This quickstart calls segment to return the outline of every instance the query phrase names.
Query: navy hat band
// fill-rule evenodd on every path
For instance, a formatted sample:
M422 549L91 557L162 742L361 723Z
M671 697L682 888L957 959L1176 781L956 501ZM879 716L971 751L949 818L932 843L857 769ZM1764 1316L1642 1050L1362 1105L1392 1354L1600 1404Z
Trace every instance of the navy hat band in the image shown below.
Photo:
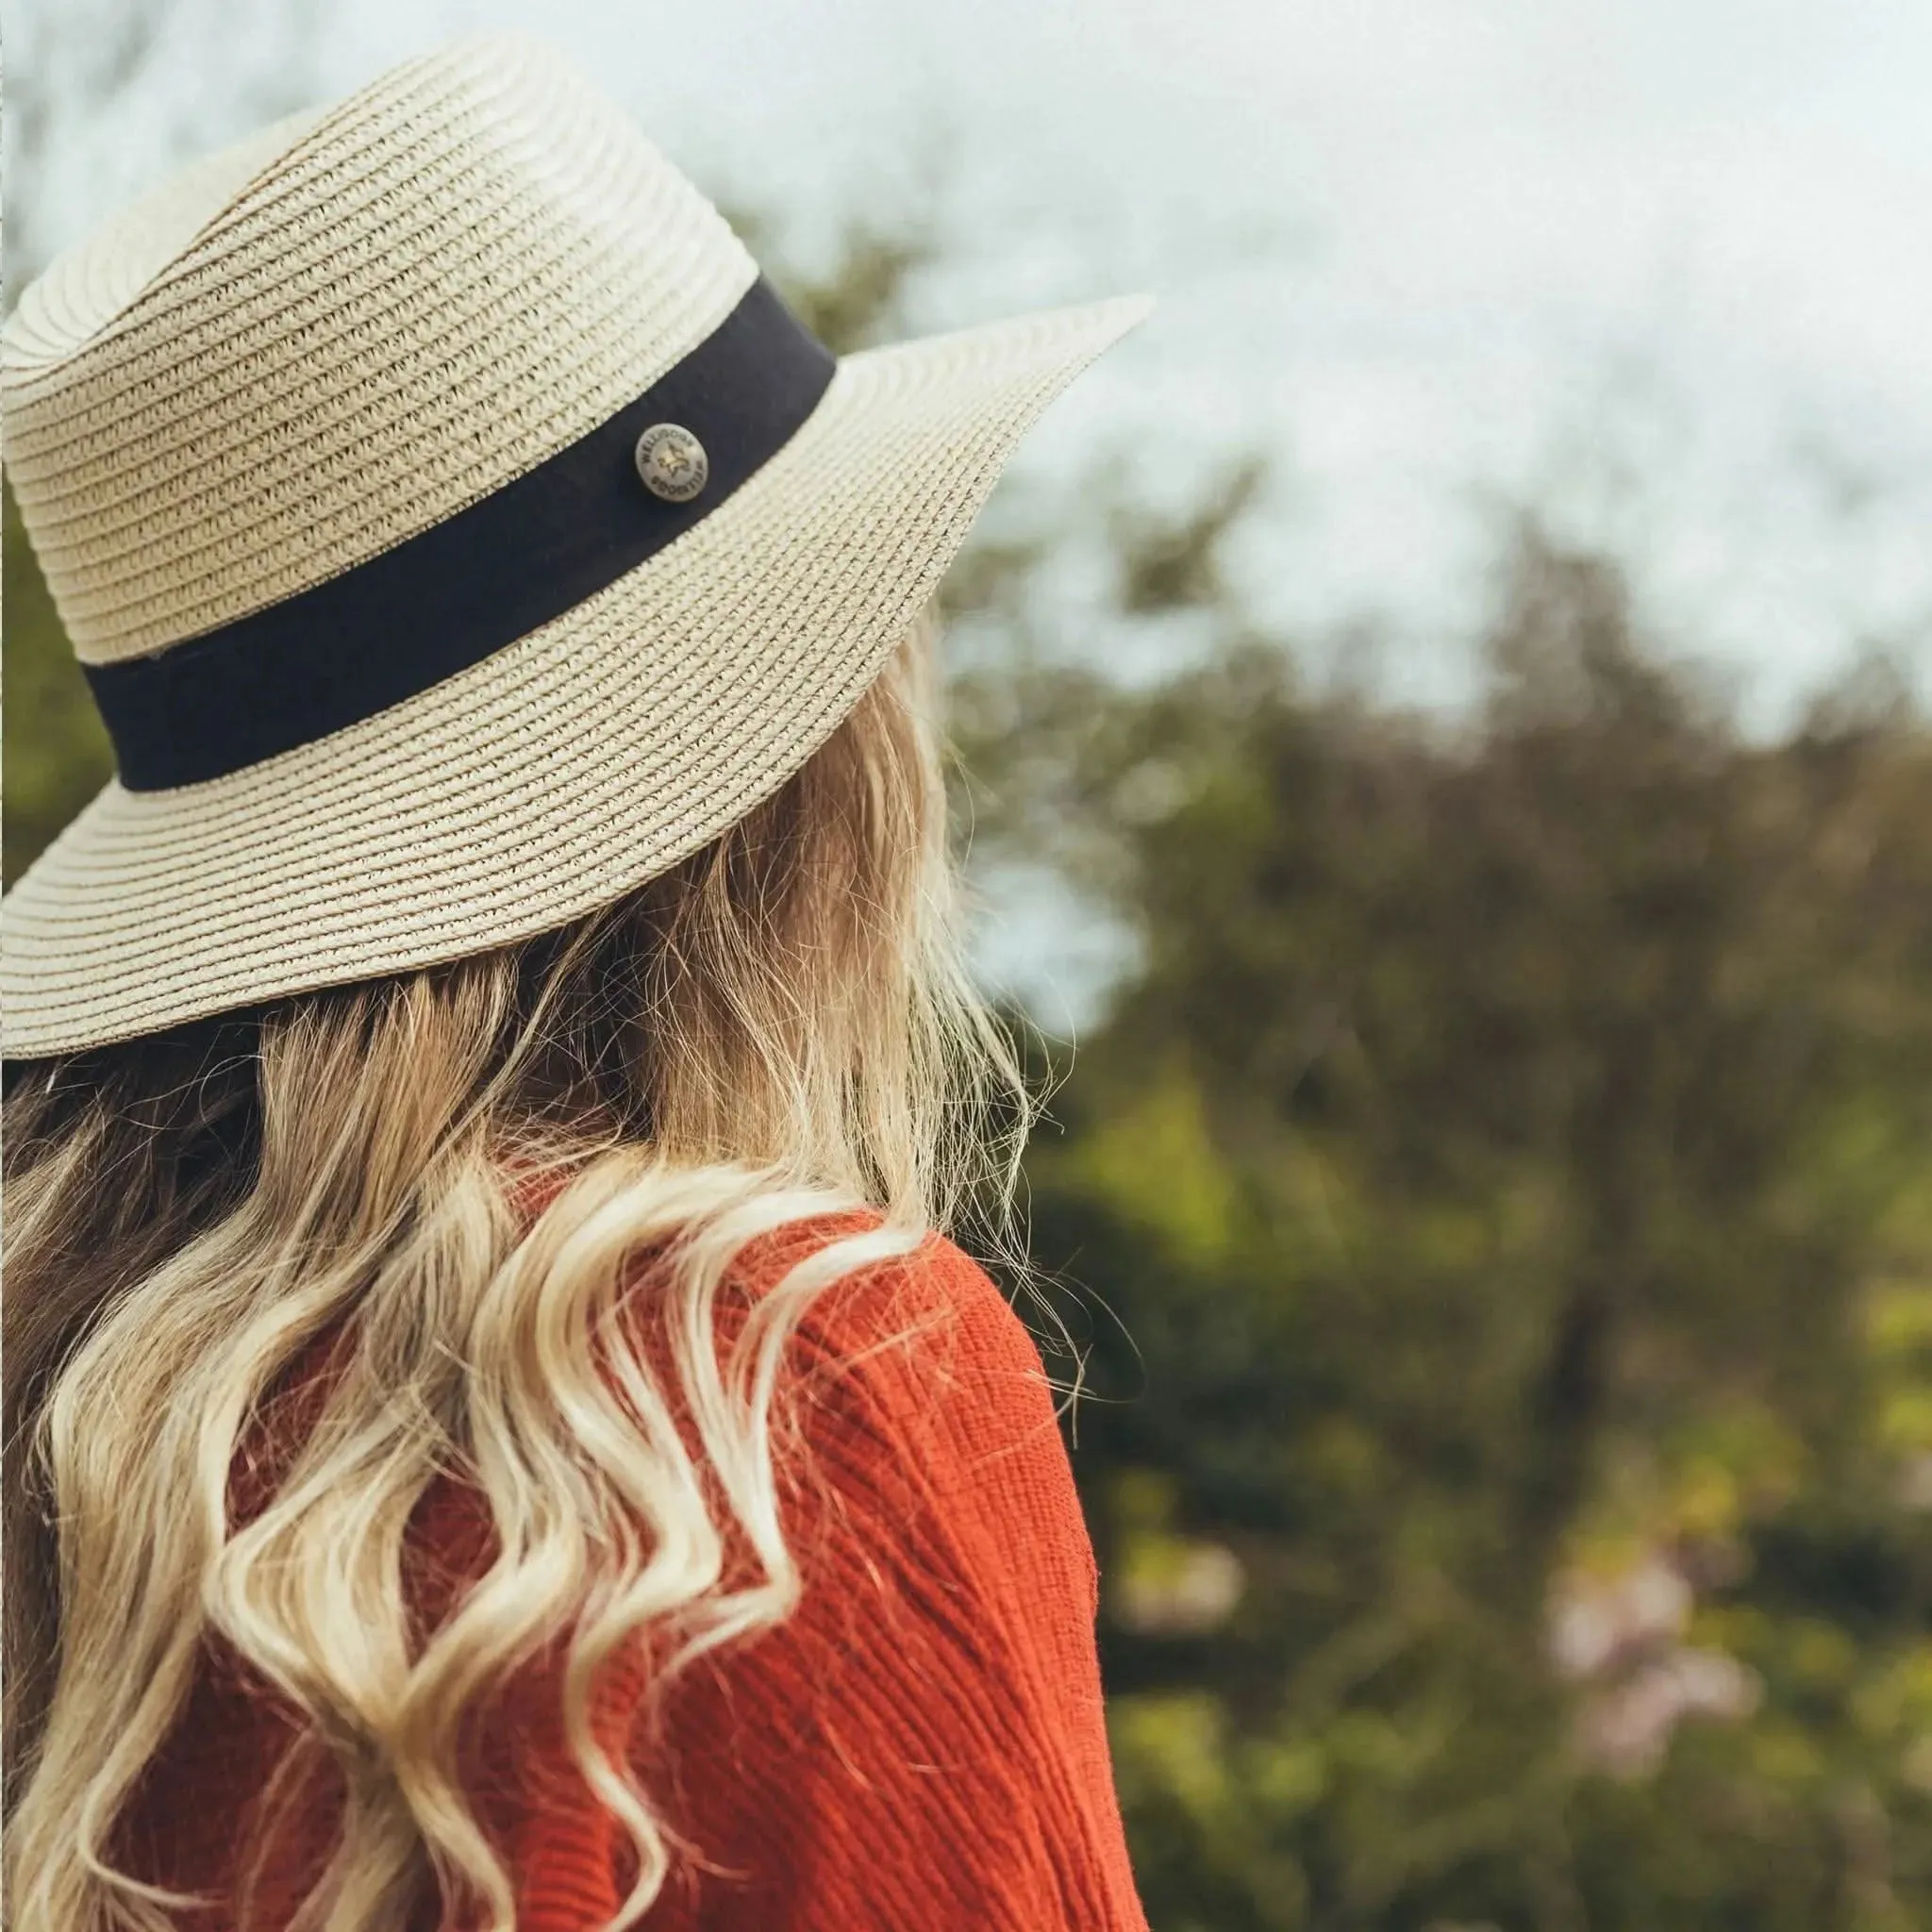
M232 773L367 719L483 660L614 583L708 516L790 441L824 395L837 363L760 276L717 329L640 396L556 455L451 517L311 589L156 654L83 667L116 753L121 784L137 792L196 784Z

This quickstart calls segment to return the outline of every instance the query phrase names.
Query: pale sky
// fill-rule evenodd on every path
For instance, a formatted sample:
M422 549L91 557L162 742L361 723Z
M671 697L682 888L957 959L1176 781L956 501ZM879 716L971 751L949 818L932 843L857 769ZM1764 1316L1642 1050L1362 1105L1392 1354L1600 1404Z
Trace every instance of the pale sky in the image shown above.
M944 328L1028 306L1145 285L1162 296L1156 319L1051 416L1024 461L1049 481L1116 446L1142 458L1150 487L1182 491L1238 446L1276 456L1286 486L1256 524L1241 562L1268 608L1314 628L1366 612L1390 621L1382 675L1398 693L1431 700L1461 689L1456 637L1478 608L1493 503L1540 485L1587 526L1619 531L1678 631L1733 666L1759 718L1775 718L1863 637L1932 652L1932 6L1916 0L307 0L319 23L303 94L331 94L454 32L507 24L545 33L587 63L702 184L821 230L843 211L914 200L928 171L953 235L951 265L921 289L917 325ZM247 125L242 83L275 64L279 15L260 0L241 35L194 24L221 0L179 0L187 25L147 92L107 125L70 130L33 185L67 235L155 175L170 119L191 147L218 144ZM36 58L37 24L107 0L16 0L8 24L11 72Z

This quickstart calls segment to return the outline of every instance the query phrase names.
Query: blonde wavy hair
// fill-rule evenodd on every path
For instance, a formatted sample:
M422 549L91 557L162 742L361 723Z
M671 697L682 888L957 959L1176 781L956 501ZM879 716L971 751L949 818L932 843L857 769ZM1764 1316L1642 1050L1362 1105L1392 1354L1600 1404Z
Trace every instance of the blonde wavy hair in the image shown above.
M801 1587L780 1520L775 1407L787 1341L812 1302L855 1269L908 1252L978 1191L1008 1201L1028 1104L1006 1038L979 1003L959 959L924 621L845 724L776 795L677 869L558 933L435 969L302 996L142 1042L11 1068L6 1108L6 1866L15 1932L160 1932L181 1901L114 1867L114 1825L181 1709L205 1643L223 1641L292 1708L344 1794L338 1849L298 1922L304 1932L400 1932L427 1894L459 1901L496 1932L515 1924L510 1879L464 1796L457 1758L458 1719L545 1643L564 1643L565 1733L584 1777L635 1846L638 1876L616 1924L631 1924L658 1894L675 1848L632 1763L599 1745L589 1718L598 1673L620 1648L664 1637L659 1683L691 1656L783 1620ZM413 1632L401 1584L405 1529L431 1479L454 1471L481 1491L495 1529L490 1566L437 1629ZM300 1358L324 1342L340 1369L262 1507L238 1521L230 1487L239 1451ZM865 1203L881 1211L791 1270L722 1348L712 1321L742 1245L789 1223ZM613 1310L642 1292L673 1347L670 1387ZM530 1226L518 1190L547 1181L561 1189Z

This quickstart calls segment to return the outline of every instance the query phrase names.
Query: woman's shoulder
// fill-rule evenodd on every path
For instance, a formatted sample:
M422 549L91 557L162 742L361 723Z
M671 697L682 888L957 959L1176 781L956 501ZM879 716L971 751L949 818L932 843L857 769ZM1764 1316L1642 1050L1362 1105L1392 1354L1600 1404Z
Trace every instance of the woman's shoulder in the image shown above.
M694 1808L722 1793L730 1819L718 1826L717 1862L747 1869L779 1832L802 1843L840 1842L848 1852L813 1868L826 1924L1140 1925L1111 1783L1093 1635L1098 1578L1039 1347L992 1276L951 1240L930 1233L893 1254L874 1254L830 1280L798 1326L811 1455L792 1464L787 1527L802 1590L794 1611L755 1643L721 1650L678 1681L667 1710ZM877 1217L847 1216L789 1230L745 1260L769 1292L789 1268L868 1256L863 1240L885 1232Z
M823 1268L828 1276L797 1326L800 1358L811 1369L852 1386L850 1393L869 1406L929 1421L968 1395L977 1417L991 1407L993 1421L1053 1419L1052 1389L1035 1335L988 1270L950 1238L935 1230L913 1236L888 1226L874 1211L854 1211L793 1225L747 1253L744 1265L754 1292L769 1291L794 1268Z
M904 1253L860 1264L835 1277L813 1303L793 1338L809 1470L829 1483L841 1535L857 1535L872 1553L891 1547L898 1563L934 1564L957 1579L973 1573L975 1591L999 1592L1023 1574L1038 1588L1053 1577L1078 1613L1091 1619L1096 1586L1093 1560L1060 1427L1057 1395L1033 1333L987 1270L946 1237L930 1232ZM787 1241L794 1263L878 1229L877 1222L852 1216Z
M756 1307L796 1294L801 1311L785 1317L787 1379L802 1403L808 1434L824 1447L871 1442L881 1458L924 1459L936 1478L992 1454L1014 1456L1032 1451L1061 1457L1055 1395L1035 1335L986 1268L942 1232L897 1224L873 1207L805 1206L739 1242L724 1266L713 1310L720 1348L728 1350ZM641 1314L654 1307L665 1251L656 1246L634 1257L633 1287ZM552 1174L524 1187L519 1206L533 1224L568 1193L564 1178ZM766 1205L777 1215L786 1205L776 1199Z

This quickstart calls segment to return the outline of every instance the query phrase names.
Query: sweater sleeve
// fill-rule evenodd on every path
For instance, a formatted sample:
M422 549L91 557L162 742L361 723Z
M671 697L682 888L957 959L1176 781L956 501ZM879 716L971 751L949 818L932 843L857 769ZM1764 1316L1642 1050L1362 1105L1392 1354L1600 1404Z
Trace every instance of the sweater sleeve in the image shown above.
M669 1811L692 1846L649 1924L743 1932L1143 1932L1111 1775L1093 1631L1096 1574L1052 1398L1032 1338L988 1277L957 1248L933 1240L913 1262L870 1273L831 1291L800 1333L809 1482L792 1496L788 1524L805 1582L801 1605L779 1628L696 1667L672 1692L657 1765L676 1767Z

